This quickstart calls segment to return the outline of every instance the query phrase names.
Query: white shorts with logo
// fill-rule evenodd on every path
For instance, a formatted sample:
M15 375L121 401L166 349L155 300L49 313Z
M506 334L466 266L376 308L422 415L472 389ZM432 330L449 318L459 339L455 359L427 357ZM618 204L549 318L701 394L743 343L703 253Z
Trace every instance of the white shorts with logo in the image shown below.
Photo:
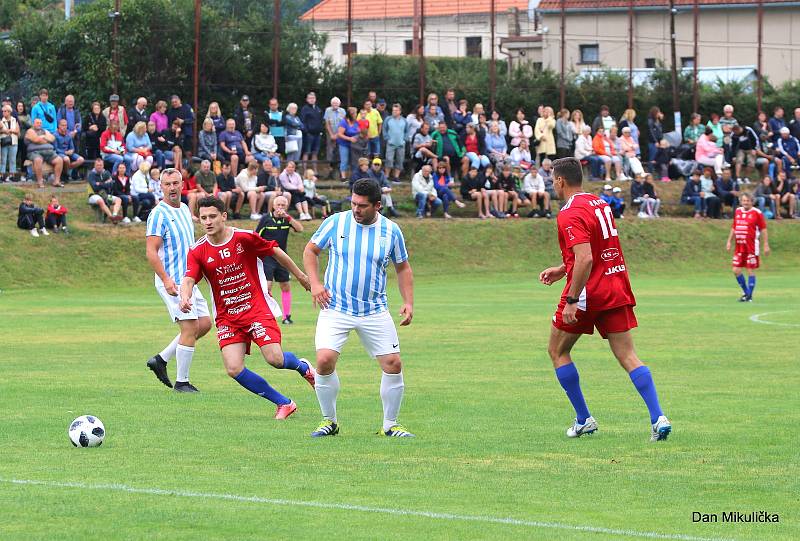
M356 331L363 345L371 357L375 357L399 352L399 341L397 331L390 314L387 310L367 316L354 316L330 309L320 310L317 323L315 340L316 350L325 349L330 349L340 353L352 330Z
M195 320L201 317L210 317L210 314L207 302L196 285L193 287L192 302L192 306L189 312L186 313L182 312L179 306L180 300L180 296L173 296L166 292L165 288L160 281L156 285L156 289L164 302L167 308L172 322L187 320Z

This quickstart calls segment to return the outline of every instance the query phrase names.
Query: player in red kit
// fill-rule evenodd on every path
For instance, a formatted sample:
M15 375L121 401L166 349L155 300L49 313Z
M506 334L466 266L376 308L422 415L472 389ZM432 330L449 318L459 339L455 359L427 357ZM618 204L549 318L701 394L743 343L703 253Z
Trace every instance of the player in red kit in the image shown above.
M563 158L553 162L553 186L558 196L566 202L558 215L558 236L563 262L561 266L548 268L541 272L539 278L542 283L549 286L566 276L567 280L558 308L554 316L548 350L558 379L576 412L575 422L567 431L567 437L578 437L595 432L599 426L588 410L580 386L579 375L571 357L571 350L582 334L593 334L595 327L609 344L620 365L627 371L634 385L647 405L651 424L651 441L666 440L672 429L670 421L662 412L650 370L637 357L630 331L638 325L633 310L635 303L611 207L597 196L582 191L582 167L576 158Z
M207 197L199 200L199 217L206 233L189 251L186 272L181 284L180 307L185 312L191 309L191 292L196 282L205 277L211 287L216 313L217 336L227 374L245 388L277 405L275 419L285 419L297 409L294 402L271 387L262 377L245 367L245 355L250 353L251 341L259 347L267 363L277 368L296 370L314 387L314 370L307 361L281 349L281 333L274 317L281 314L278 305L268 294L261 258L269 255L293 274L306 290L311 290L308 278L276 242L264 240L256 233L227 226L224 203L216 197Z
M750 302L756 285L755 271L760 265L760 252L762 236L763 240L764 255L768 255L770 251L768 240L766 220L759 209L753 207L753 198L750 194L746 193L740 196L741 207L737 208L735 212L732 227L727 240L726 249L730 252L735 237L735 248L732 261L733 272L743 292L740 302ZM748 278L746 282L743 273L743 269L747 270Z

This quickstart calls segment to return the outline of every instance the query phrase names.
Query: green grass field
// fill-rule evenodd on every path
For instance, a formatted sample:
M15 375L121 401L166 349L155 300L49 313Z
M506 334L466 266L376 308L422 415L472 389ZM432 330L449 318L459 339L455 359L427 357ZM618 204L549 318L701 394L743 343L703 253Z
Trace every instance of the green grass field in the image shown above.
M0 440L0 539L612 539L623 538L783 540L797 537L797 369L800 308L796 269L800 259L798 224L778 224L772 234L773 255L759 279L755 303L741 305L722 246L728 225L673 221L621 224L620 229L638 300L637 350L650 366L674 431L668 442L649 444L649 420L643 403L599 336L582 338L574 352L588 403L601 428L596 435L570 441L563 435L574 414L554 375L545 351L550 319L560 290L535 284L537 271L556 261L554 223L526 221L497 226L473 221L403 223L417 276L414 325L400 330L407 388L400 419L419 437L412 440L384 440L373 434L380 426L379 371L353 335L339 362L341 436L318 441L307 437L320 418L314 392L294 372L273 370L255 356L248 364L298 403L299 411L286 422L273 421L273 406L245 391L225 375L213 337L200 341L191 373L200 395L177 395L158 383L143 363L175 334L143 261L143 230L85 225L77 196L73 236L32 239L4 223L0 228L3 257L0 266L0 309L7 323L1 343L3 373L0 396L5 418ZM284 330L284 348L312 357L315 314L307 298L295 289L294 326ZM95 449L74 449L65 434L71 419L87 412L99 416L109 431L104 445ZM757 510L780 514L780 524L693 524L691 514ZM0 190L0 208L10 208L16 193ZM390 281L390 304L399 307L396 283ZM292 240L295 256L306 236Z

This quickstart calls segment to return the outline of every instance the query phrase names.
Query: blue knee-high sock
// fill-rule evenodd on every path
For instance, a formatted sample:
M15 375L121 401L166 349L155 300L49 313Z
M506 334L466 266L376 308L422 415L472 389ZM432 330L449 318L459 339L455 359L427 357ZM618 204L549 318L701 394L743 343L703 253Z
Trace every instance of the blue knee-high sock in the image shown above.
M560 367L555 370L559 382L566 393L576 413L576 419L579 424L583 424L587 418L591 416L586 404L583 394L580 387L579 374L573 362L568 364Z
M650 414L651 423L655 423L659 417L663 415L659 402L658 397L651 373L647 366L641 366L631 371L629 375L631 380L646 404Z
M283 355L283 361L284 361L282 369L289 369L294 370L298 372L302 375L305 374L309 367L307 363L301 360L292 352L285 351Z
M234 378L239 384L248 390L278 405L288 404L292 401L270 386L266 380L256 373L244 368L242 372Z
M756 277L755 275L752 275L748 276L748 296L752 296L754 290L756 286Z
M748 288L745 278L745 276L741 274L740 274L736 276L736 279L738 283L742 289L745 295L749 295L750 294Z

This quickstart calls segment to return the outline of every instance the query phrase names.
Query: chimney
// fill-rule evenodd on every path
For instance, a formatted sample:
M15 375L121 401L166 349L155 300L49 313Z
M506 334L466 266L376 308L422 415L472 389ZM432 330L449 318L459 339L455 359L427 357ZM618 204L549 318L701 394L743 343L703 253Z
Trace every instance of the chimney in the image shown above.
M507 15L508 37L516 37L520 36L519 11L517 7L512 7L508 9Z

